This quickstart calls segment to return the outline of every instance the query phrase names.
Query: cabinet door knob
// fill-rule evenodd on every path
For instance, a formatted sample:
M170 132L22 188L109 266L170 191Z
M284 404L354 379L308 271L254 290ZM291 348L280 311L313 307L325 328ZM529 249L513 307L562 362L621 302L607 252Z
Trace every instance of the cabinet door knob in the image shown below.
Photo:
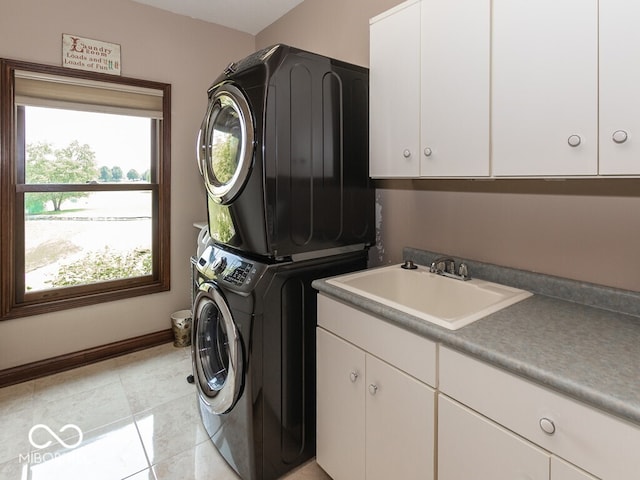
M424 150L424 154L427 158L428 157L432 155L432 149L428 147L427 146Z
M622 130L618 130L613 133L612 138L612 139L615 143L620 144L624 143L628 139L628 135L626 131Z
M553 435L555 433L556 429L555 425L553 421L545 417L544 417L540 419L539 423L540 427L545 433L549 435Z
M572 135L568 137L568 144L572 147L576 147L580 145L581 143L581 137L578 135Z
M357 371L353 371L351 372L350 373L350 381L353 383L355 383L357 380L359 376L358 372Z
M378 386L374 384L370 384L368 388L369 391L371 395L375 395L377 393L378 387Z
M409 158L411 155L411 151L408 149L404 149L403 154L404 158Z

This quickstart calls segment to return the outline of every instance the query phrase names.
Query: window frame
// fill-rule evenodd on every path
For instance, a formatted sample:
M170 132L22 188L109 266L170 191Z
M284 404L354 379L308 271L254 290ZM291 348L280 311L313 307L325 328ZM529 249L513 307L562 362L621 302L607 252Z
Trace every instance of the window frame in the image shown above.
M171 106L171 84L7 59L0 59L0 320L41 314L170 290L170 242ZM20 175L24 178L24 153L19 146L20 141L24 147L24 138L18 138L17 124L19 111L15 103L15 71L38 73L72 79L78 79L162 91L162 118L151 123L158 126L155 130L156 141L152 143L152 157L158 160L150 164L150 182L143 184L75 184L33 185L18 182ZM24 278L18 278L24 271L24 194L30 192L42 192L48 189L60 191L107 192L130 191L152 191L152 274L148 276L127 278L77 286L58 288L25 293L24 288Z

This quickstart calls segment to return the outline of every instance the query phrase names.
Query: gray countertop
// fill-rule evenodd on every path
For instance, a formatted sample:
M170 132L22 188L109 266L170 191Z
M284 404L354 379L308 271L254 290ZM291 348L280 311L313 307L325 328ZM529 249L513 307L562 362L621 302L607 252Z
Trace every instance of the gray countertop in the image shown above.
M534 296L455 331L448 330L350 292L321 280L314 281L313 285L318 291L359 308L415 333L419 334L498 366L607 412L640 425L640 317L634 314L640 302L640 296L634 292L619 291L575 282L468 261L471 271L483 272L486 280L496 281L496 275L501 279L500 283L527 289L534 292ZM405 248L405 258L417 259L416 263L425 265L438 255ZM570 291L575 288L575 293L566 294L571 300L540 294L542 288L545 292ZM571 295L584 296L585 289L590 291L590 305L577 303ZM592 305L599 295L605 297L602 302L606 309ZM562 283L564 289L548 288L555 281ZM611 304L623 312L609 309Z

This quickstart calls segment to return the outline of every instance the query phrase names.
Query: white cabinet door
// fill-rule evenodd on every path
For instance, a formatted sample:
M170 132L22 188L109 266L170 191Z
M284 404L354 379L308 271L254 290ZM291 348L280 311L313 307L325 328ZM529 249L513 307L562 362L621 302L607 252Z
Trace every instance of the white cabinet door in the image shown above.
M416 1L403 4L371 20L370 35L370 177L418 177L420 164L419 147L420 95L419 91L420 61L420 3Z
M595 175L597 171L598 137L598 0L493 0L492 102L492 169L495 176L548 176Z
M549 454L474 412L444 396L439 394L438 405L438 480L461 480L480 479L503 480L549 480Z
M598 480L594 477L572 465L552 455L551 460L551 480Z
M319 327L317 333L317 449L316 456L318 464L335 480L387 480L391 478L401 478L405 480L433 480L435 476L434 460L435 456L434 424L435 420L435 391L412 377Z
M477 177L489 175L490 66L490 0L423 0L421 10L421 167L420 176L470 176Z
M600 153L599 174L640 174L640 89L640 65L637 60L637 53L640 49L640 2L631 2L624 0L601 0L600 5Z
M367 395L366 434L366 480L377 480L401 479L406 480L432 480L434 476L434 423L435 391L401 371L368 354L366 360Z
M317 329L317 463L335 479L365 480L365 353L359 349L322 329Z

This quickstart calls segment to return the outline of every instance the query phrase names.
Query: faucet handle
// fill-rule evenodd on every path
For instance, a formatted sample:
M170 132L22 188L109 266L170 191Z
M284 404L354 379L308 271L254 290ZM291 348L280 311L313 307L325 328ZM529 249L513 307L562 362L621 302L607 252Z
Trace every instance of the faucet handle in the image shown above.
M435 273L441 272L453 274L455 273L455 261L451 259L438 259L431 264L430 272Z
M463 262L459 264L458 271L458 276L465 280L469 279L468 268L467 264Z
M444 267L443 271L448 272L446 273L455 274L456 272L455 262L453 259L449 259L444 261L445 266Z

